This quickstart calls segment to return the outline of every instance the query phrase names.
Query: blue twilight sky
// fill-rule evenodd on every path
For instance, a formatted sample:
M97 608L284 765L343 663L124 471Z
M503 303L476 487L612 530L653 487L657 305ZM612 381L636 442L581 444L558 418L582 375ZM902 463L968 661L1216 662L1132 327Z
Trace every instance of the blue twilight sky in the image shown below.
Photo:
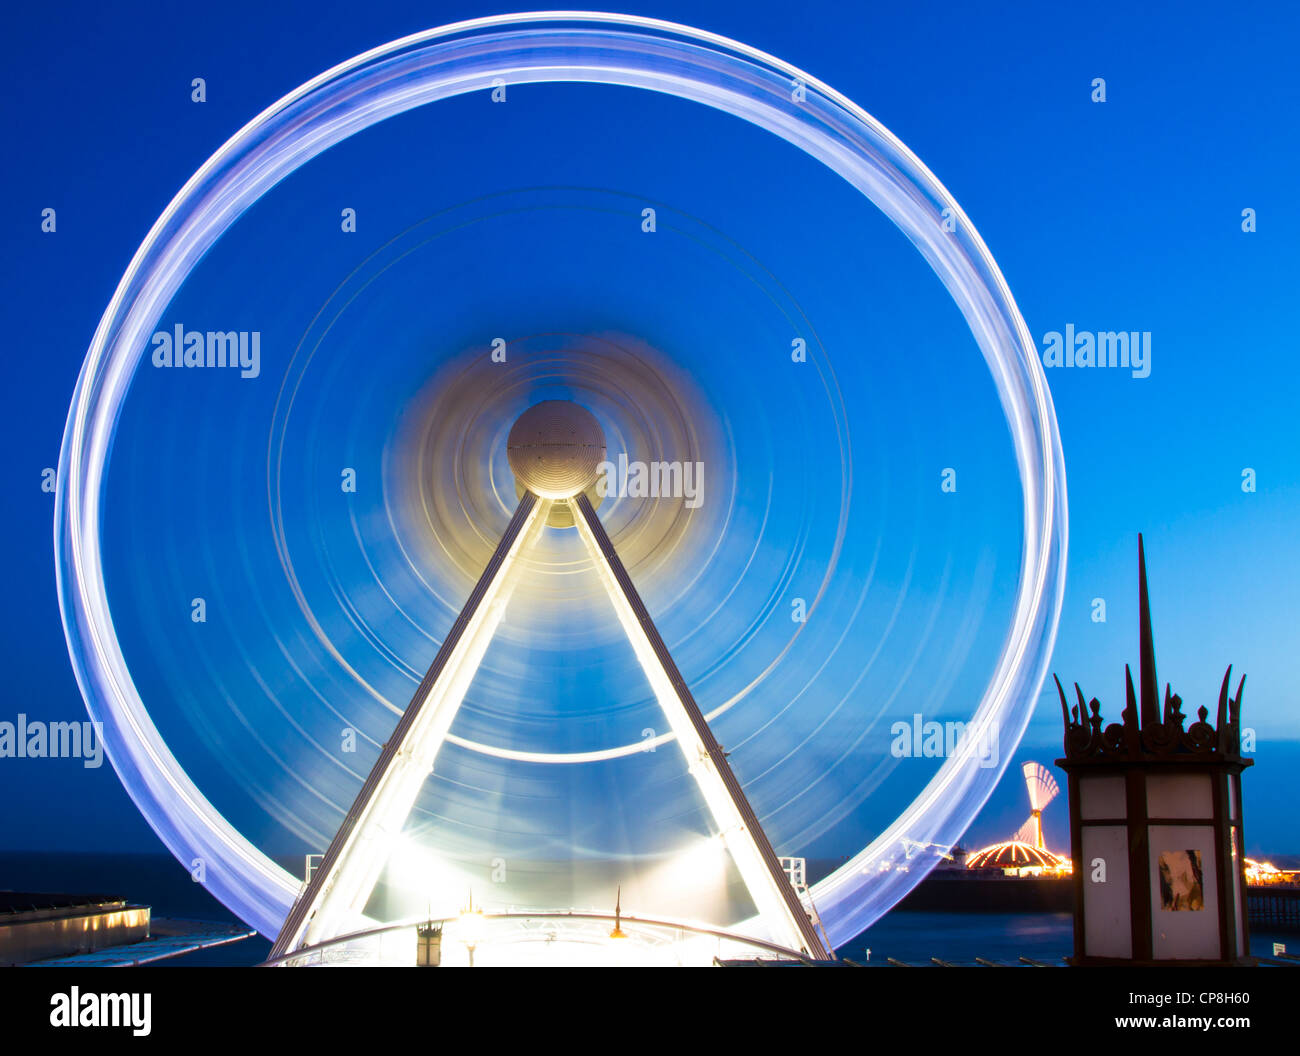
M1143 380L1115 370L1049 370L1065 452L1071 509L1067 594L1052 668L1119 713L1125 661L1136 659L1136 532L1146 533L1160 674L1195 708L1212 701L1227 662L1248 674L1245 723L1258 731L1257 767L1246 776L1247 851L1300 852L1286 785L1300 739L1293 689L1300 675L1295 629L1300 590L1295 527L1300 509L1294 312L1300 220L1294 211L1300 94L1293 75L1300 16L1267 6L1082 4L1069 11L1038 4L905 6L702 2L629 5L626 10L698 25L775 53L851 96L910 146L959 200L993 252L1036 339L1051 331L1150 331L1153 369ZM210 5L49 5L12 14L3 101L3 287L7 321L3 420L10 603L0 651L8 678L0 718L72 719L83 713L59 623L51 542L52 497L40 489L42 468L55 465L68 403L90 335L141 237L186 178L243 122L309 77L360 51L427 26L502 10L482 4L233 4ZM0 760L1 843L10 848L152 850L158 844L107 766L90 771L75 761ZM445 174L447 202L513 188L508 174L475 174L475 125L463 117L457 171ZM971 830L973 842L1005 836L1027 812L1017 765ZM302 303L319 303L344 276L304 238L293 272ZM1050 762L1059 751L1059 708L1049 696L1040 705L1017 758ZM732 172L683 208L732 233L739 226L719 187L746 195L744 178ZM945 465L941 439L966 421L950 407L946 425L893 435L903 461L923 451ZM377 175L367 174L373 229L398 233L429 211L404 216ZM767 261L809 251L777 222L745 234ZM905 303L931 336L953 325L916 279ZM654 186L626 189L682 201L692 170L666 163ZM264 261L291 207L237 242ZM873 326L923 356L927 339L882 316ZM343 153L307 177L304 194L349 170ZM1007 594L1005 560L986 598L993 623ZM610 311L590 328L626 332L635 313ZM227 792L231 811L256 814L258 800L241 801L236 773ZM202 749L204 723L192 718L176 735ZM1048 814L1049 843L1064 842L1063 810ZM647 315L637 337L672 343ZM208 102L190 102L190 79L207 79ZM57 208L58 233L41 234L43 208ZM234 264L206 261L232 290ZM629 151L611 111L608 145ZM882 289L914 281L904 270L879 279ZM1005 525L990 513L987 523L1005 551ZM1106 599L1107 622L1092 621L1093 598ZM1095 77L1106 78L1106 102L1090 100ZM970 666L953 678L976 678L982 631ZM808 279L804 306L814 313L818 284ZM950 544L951 525L918 545ZM1255 210L1257 231L1241 230L1245 208ZM1256 491L1242 491L1245 468L1254 470ZM937 395L961 382L935 378ZM125 428L122 442L148 444ZM417 387L396 374L384 384Z

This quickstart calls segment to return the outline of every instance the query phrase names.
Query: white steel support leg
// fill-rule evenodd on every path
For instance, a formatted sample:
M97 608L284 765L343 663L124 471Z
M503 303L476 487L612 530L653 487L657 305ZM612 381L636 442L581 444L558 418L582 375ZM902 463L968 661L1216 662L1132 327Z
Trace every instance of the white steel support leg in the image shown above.
M788 878L698 706L666 648L587 496L580 494L573 501L578 530L591 553L615 609L695 779L762 920L772 929L771 939L820 960L831 958Z
M358 928L366 904L435 761L456 714L499 623L519 574L520 556L536 541L553 503L526 490L503 538L322 860L289 913L270 955L273 959ZM830 956L770 844L715 738L666 648L589 500L581 494L572 500L577 528L592 556L616 612L680 746L717 827L773 940L822 960Z
M440 751L451 725L496 630L519 575L520 555L534 542L546 520L552 503L525 492L507 530L430 668L381 753L362 790L312 877L292 908L272 949L271 957L282 956L300 948L350 931L360 925L366 904Z

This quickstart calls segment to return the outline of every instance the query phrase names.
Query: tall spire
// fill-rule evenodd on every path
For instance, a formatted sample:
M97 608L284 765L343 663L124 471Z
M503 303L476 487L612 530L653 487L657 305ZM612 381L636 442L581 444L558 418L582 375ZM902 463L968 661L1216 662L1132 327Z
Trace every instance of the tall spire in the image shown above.
M1177 756L1190 762L1222 760L1234 766L1252 766L1252 760L1241 758L1240 712L1244 675L1234 698L1229 696L1232 668L1225 673L1220 688L1217 717L1212 725L1209 707L1197 708L1195 721L1185 728L1187 718L1182 711L1183 701L1166 682L1162 707L1159 697L1143 535L1138 534L1140 663L1125 664L1125 694L1121 722L1104 726L1097 698L1085 702L1083 691L1075 682L1077 705L1070 706L1059 677L1056 684L1066 730L1064 745L1066 758L1059 765L1081 762L1109 764L1161 760Z
M1140 661L1141 723L1142 729L1154 729L1161 722L1157 676L1156 672L1143 539L1139 532L1139 594L1140 616Z

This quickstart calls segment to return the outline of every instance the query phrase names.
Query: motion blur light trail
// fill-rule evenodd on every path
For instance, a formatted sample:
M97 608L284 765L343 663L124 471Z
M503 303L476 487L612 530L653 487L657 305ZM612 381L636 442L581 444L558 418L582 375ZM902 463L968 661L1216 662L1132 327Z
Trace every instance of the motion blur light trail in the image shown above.
M611 452L705 465L705 502L607 497L598 511L778 851L850 859L815 889L833 942L861 931L922 876L913 847L946 847L960 835L994 786L1035 702L1062 600L1064 481L1056 425L1034 349L1004 282L965 214L917 159L864 112L831 88L761 52L684 27L610 14L500 17L429 31L358 57L310 82L257 117L181 190L137 253L98 329L69 412L55 510L59 587L71 658L108 753L137 805L177 858L207 862L207 887L269 935L282 921L298 883L269 854L324 848L509 518L516 496L504 436L520 411L543 399L575 399L600 420ZM570 529L547 528L407 829L452 875L481 877L492 899L608 906L609 862L646 878L638 897L652 903L674 885L652 879L708 827ZM152 333L180 324L261 333L259 378L149 369ZM325 241L304 217L348 188L370 187L385 237L362 253ZM887 753L891 720L920 711L974 724L966 750L904 765ZM410 156L421 142L460 135L516 182L486 195L443 164L435 181ZM493 80L504 81L511 100L489 126L481 115ZM711 150L754 159L751 168L698 163ZM492 155L493 137L536 137L531 147ZM939 490L941 467L959 465L962 486L954 496ZM1001 765L981 767L973 746L999 744ZM376 164L376 151L401 151L410 167ZM191 598L206 600L207 623L190 623ZM505 860L507 879L488 881L489 862ZM611 97L620 120L592 120ZM689 155L678 171L666 157L674 146Z

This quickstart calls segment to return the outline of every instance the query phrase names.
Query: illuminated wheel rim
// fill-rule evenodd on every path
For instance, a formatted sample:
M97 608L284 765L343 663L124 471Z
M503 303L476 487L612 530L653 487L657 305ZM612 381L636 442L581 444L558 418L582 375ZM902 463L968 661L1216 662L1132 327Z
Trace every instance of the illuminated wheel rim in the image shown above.
M767 54L714 34L652 19L600 13L550 12L491 17L435 28L364 53L311 80L264 111L219 149L176 195L137 251L95 333L71 405L61 449L55 517L55 546L62 619L75 672L92 718L102 724L109 757L135 803L171 852L185 865L203 861L206 886L223 904L266 935L277 932L300 883L247 840L209 803L163 741L134 684L113 627L100 558L101 505L112 437L129 384L163 310L205 252L264 193L322 151L386 118L438 100L491 87L492 83L576 82L641 88L700 103L766 129L830 168L874 203L912 241L959 307L993 377L1014 445L1023 498L1023 544L1013 615L994 671L963 741L913 802L874 841L814 888L814 898L833 944L846 942L895 904L925 873L909 864L915 847L948 847L960 837L989 796L1032 714L1054 641L1063 594L1067 536L1064 467L1054 411L1032 340L995 261L956 201L912 153L864 110L817 79ZM997 741L999 766L979 765L979 744Z

